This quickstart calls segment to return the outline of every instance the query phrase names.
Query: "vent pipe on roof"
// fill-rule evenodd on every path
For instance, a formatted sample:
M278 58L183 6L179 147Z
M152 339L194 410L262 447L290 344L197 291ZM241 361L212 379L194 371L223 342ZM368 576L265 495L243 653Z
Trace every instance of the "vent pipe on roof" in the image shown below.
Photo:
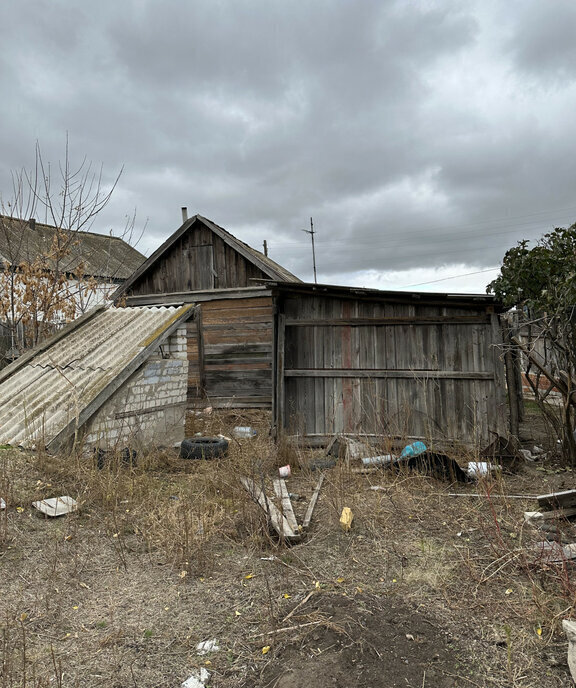
M183 207L181 208L182 216L182 221L185 222L188 220L188 212L187 207Z
M36 221L34 218L30 218L29 221L29 225L32 230L35 230Z

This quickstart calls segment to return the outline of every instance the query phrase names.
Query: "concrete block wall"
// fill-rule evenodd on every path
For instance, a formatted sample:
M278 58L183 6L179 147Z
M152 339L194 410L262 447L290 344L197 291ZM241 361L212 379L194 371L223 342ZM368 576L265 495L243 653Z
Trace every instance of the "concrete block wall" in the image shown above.
M85 444L106 449L120 449L127 446L135 447L170 446L184 438L188 371L186 329L184 324L158 349L132 377L127 380L101 408L86 426Z

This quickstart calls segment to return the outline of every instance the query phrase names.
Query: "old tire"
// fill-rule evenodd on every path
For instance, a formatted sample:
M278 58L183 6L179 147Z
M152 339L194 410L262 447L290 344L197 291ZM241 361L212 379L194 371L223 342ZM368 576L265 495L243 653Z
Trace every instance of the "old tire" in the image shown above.
M180 457L184 459L208 459L220 457L227 451L229 443L226 439L215 437L196 437L183 440L180 447Z

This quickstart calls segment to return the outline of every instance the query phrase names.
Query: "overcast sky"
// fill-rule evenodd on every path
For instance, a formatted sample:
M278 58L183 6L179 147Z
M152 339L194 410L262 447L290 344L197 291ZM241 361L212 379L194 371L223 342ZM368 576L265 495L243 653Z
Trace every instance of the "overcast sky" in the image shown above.
M85 157L104 168L106 180L125 168L111 203L92 229L121 233L125 215L137 210L137 227L147 226L138 248L147 255L181 225L181 205L210 218L259 250L267 239L270 256L305 280L312 279L310 236L302 232L314 217L319 282L391 289L415 286L415 290L483 292L508 248L523 238L535 239L548 230L576 222L576 3L572 0L292 0L101 0L93 4L68 0L25 0L1 3L0 84L0 191L5 202L11 193L10 171L33 165L36 140L55 171L68 134L73 165ZM443 278L474 272L457 280Z

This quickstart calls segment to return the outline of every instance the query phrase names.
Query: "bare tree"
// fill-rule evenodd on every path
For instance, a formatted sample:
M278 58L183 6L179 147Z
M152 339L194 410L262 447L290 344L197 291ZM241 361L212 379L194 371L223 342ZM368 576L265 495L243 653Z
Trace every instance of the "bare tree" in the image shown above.
M576 273L575 269L576 245L576 223L567 228L557 228L543 236L534 246L530 247L528 241L522 241L505 253L500 274L488 287L507 307L516 307L509 317L508 349L522 366L523 379L530 387L536 401L562 441L562 451L567 460L576 466ZM559 399L559 404L550 401Z
M106 287L98 276L107 275L109 293L116 288L114 271L123 265L114 254L114 242L117 238L132 241L136 214L128 216L120 236L111 236L107 250L103 250L103 241L96 248L89 232L98 216L108 204L122 174L122 169L108 185L103 181L103 168L96 169L85 159L77 166L71 165L67 139L63 162L58 165L56 175L44 159L39 144L35 150L35 164L33 170L22 170L12 173L12 197L7 201L0 197L0 319L7 333L13 355L17 355L22 349L36 344L54 329L54 323L72 320L97 301L106 297Z

